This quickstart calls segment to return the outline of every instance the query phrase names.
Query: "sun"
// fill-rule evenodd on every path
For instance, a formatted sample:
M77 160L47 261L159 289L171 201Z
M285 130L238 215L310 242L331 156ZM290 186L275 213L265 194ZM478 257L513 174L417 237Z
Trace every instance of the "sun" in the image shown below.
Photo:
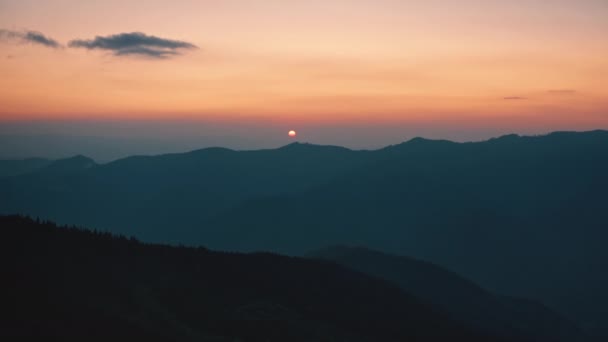
M292 138L296 137L297 134L296 131L292 130L291 129L288 133L289 137L293 137Z

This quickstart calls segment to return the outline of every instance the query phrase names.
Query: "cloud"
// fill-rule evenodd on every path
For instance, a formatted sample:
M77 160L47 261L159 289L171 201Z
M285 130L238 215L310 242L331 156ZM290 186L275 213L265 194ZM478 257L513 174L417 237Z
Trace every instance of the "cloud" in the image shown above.
M526 97L514 96L509 96L507 97L502 98L505 100L527 100L527 98Z
M557 95L572 95L576 93L576 90L568 89L555 89L554 90L550 90L546 91L550 94Z
M97 49L110 51L116 56L126 56L130 55L162 59L181 54L181 50L188 50L197 49L196 45L183 41L167 39L149 35L139 32L133 32L131 33L123 33L106 36L97 36L93 39L85 40L78 39L70 41L68 46L74 48L83 48L91 50Z
M180 55L177 51L166 49L160 49L150 48L142 46L137 47L125 48L114 51L114 54L118 56L131 55L140 55L147 56L155 58L165 58L176 55Z
M25 43L29 43L41 45L51 48L61 48L62 46L59 42L37 31L26 30L24 31L16 31L10 30L0 29L0 39L11 41L17 41Z

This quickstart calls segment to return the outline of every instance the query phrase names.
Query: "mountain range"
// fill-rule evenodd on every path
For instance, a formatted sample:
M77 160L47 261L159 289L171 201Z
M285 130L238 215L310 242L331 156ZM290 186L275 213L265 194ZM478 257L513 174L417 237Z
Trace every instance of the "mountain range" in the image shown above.
M239 252L266 251L301 256L311 251L337 244L357 245L387 253L411 256L449 269L496 294L539 300L573 320L585 330L597 336L608 336L608 275L605 271L608 259L606 223L608 219L608 131L558 132L543 136L507 136L480 142L462 143L416 138L400 144L373 151L356 151L338 147L295 143L273 150L237 151L220 148L209 148L185 153L154 156L135 156L100 165L83 156L26 166L12 160L10 171L0 171L0 214L22 214L134 236L146 242L179 244Z

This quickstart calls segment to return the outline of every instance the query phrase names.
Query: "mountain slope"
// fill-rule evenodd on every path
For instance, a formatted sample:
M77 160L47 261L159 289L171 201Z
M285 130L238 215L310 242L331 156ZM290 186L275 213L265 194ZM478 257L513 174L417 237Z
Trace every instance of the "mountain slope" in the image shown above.
M0 160L0 178L20 175L29 173L36 170L44 167L48 165L51 161L47 159L39 158L27 158L29 159L13 160Z
M4 329L0 329L0 336L11 338L16 336L53 337L63 340L107 340L113 338L145 338L153 340L257 341L443 341L450 339L473 341L498 341L487 335L473 332L448 319L392 285L333 264L269 254L234 254L214 252L201 248L194 249L141 244L134 240L79 230L60 228L50 223L37 223L29 219L14 216L0 217L2 266L8 276L5 290L1 292Z
M219 148L209 148L186 153L155 156L136 156L89 168L81 168L68 174L45 170L32 175L25 175L0 182L0 213L23 213L53 219L60 222L81 224L97 228L112 227L121 233L134 234L147 241L166 242L184 242L188 240L188 231L199 228L203 221L243 201L257 197L299 192L318 184L322 184L365 161L366 152L357 152L342 148L295 143L276 150L244 151L235 151ZM181 229L175 232L165 228L178 217Z
M495 292L540 300L577 320L580 325L598 335L608 335L608 297L603 289L608 287L608 275L604 270L607 264L608 252L604 247L608 240L605 224L608 220L608 176L608 131L595 131L582 133L558 133L536 137L509 136L484 142L460 144L419 139L374 152L378 158L306 193L251 200L217 217L205 226L216 228L213 234L201 229L201 240L216 248L239 250L267 250L296 254L334 244L359 245L391 253L413 256L449 268Z
M358 271L390 281L409 293L448 312L451 316L476 329L502 336L506 336L519 341L583 341L587 338L573 323L539 303L526 300L495 295L483 289L474 283L454 273L433 264L411 258L391 255L360 247L332 246L309 253L307 256L316 259L329 260Z
M41 168L35 171L35 174L48 177L58 175L70 175L77 174L85 170L93 168L97 166L94 160L85 156L77 155L72 157L63 159L56 160Z
M335 147L294 144L275 150L237 151L215 148L184 153L149 157L132 157L61 176L50 175L45 172L0 179L0 213L22 213L114 231L150 241L204 245L219 249L241 251L266 250L296 255L331 244L353 244L401 255L410 255L449 268L494 292L537 299L576 319L581 326L608 336L608 305L607 242L608 202L604 199L608 190L608 131L560 132L538 137L507 136L477 143L458 143L418 139L374 151L353 151Z

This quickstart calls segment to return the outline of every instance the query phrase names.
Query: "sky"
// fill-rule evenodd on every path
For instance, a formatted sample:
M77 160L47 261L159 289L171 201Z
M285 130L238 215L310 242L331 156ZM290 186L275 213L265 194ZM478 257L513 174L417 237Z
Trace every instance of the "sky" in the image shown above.
M70 136L162 141L176 149L217 145L243 149L269 147L288 142L287 131L294 128L303 141L346 145L357 148L372 148L418 136L459 140L478 140L504 133L540 134L555 130L608 129L608 0L501 1L489 0L438 1L376 0L249 0L147 1L31 0L0 1L0 139L10 139L11 146L23 145L22 136Z

